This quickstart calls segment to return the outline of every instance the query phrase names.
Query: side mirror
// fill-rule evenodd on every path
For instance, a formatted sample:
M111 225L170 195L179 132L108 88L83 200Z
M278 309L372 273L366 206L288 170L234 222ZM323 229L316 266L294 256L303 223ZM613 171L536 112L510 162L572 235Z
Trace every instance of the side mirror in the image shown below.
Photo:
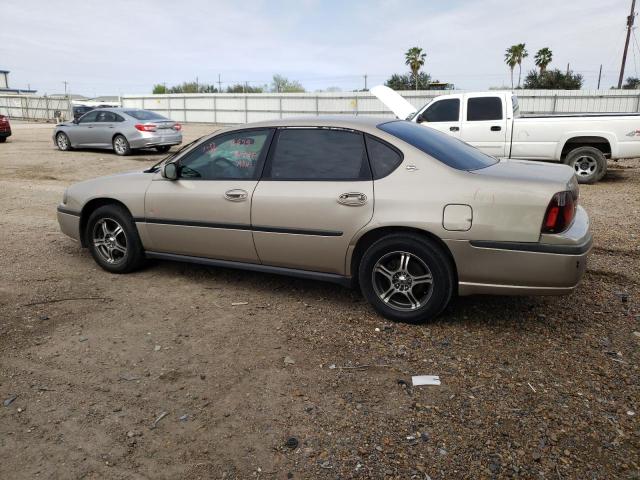
M79 118L74 118L72 122L72 123L77 124L79 123Z
M177 180L178 176L178 169L176 164L172 162L168 163L166 163L163 167L161 171L162 177L163 177L169 180Z
M423 114L419 114L416 120L417 123L422 123L427 121Z

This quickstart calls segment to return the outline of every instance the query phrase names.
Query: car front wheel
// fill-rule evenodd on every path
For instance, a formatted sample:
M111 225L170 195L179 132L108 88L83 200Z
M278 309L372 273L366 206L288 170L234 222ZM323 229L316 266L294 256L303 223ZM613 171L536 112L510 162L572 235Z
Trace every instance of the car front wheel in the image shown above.
M141 242L131 215L122 207L118 205L107 205L98 208L91 214L87 223L86 240L94 260L104 269L113 273L127 273L138 268L144 262L144 254Z
M56 136L56 144L60 151L67 151L71 150L71 145L70 141L68 137L65 133L61 132L59 132Z
M450 262L440 246L428 239L411 233L390 235L382 238L369 247L362 258L359 269L359 281L363 294L377 311L383 316L395 321L411 323L422 323L434 318L446 308L454 292L454 273Z

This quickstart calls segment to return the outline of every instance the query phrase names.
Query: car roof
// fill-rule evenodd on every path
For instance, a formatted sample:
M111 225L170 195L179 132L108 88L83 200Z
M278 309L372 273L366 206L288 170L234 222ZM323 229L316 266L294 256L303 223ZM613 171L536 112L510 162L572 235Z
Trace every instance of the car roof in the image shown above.
M396 120L391 118L367 116L343 115L322 115L320 116L308 116L294 117L283 119L277 119L250 123L230 126L224 129L229 131L256 128L298 127L317 127L340 128L359 130L370 130L375 129L378 125Z

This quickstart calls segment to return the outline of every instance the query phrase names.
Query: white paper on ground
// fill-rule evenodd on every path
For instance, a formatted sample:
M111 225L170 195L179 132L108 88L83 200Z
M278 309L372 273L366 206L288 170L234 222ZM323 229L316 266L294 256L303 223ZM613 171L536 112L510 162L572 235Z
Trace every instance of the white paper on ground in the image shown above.
M439 376L433 375L421 375L419 376L412 376L412 382L413 386L430 385L439 385L441 384Z

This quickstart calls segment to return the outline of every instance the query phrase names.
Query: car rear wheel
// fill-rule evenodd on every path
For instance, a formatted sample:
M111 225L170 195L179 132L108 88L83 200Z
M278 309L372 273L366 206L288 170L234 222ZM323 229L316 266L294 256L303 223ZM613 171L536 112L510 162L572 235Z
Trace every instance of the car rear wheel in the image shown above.
M599 149L592 147L580 147L570 151L565 160L565 163L574 169L575 174L579 183L586 184L591 184L597 182L605 176L607 167L607 160L604 154Z
M125 156L131 154L131 149L129 143L126 138L122 135L116 135L113 139L113 149L117 155Z
M2 143L6 142L7 138L8 137L0 137L0 143Z
M56 136L56 144L60 151L67 151L71 150L71 145L70 141L68 137L65 133L61 132L59 132Z
M95 210L89 218L86 231L86 242L95 261L104 269L113 273L127 273L140 267L144 260L144 254L141 242L131 215L122 207L118 205L106 205Z
M359 281L363 294L380 314L394 321L413 323L421 323L433 319L446 308L454 292L454 274L453 269L446 255L436 243L416 234L391 234L382 238L369 247L365 253L359 267Z
M165 145L166 146L161 146L155 147L158 152L161 153L166 153L170 150L171 146Z

